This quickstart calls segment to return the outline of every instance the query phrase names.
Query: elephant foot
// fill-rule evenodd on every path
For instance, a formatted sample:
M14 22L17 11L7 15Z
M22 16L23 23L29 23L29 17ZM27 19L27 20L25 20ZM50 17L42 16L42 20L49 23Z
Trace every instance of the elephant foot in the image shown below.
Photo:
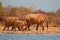
M38 29L35 30L38 31Z
M5 31L5 29L2 30Z
M31 31L29 28L28 31Z

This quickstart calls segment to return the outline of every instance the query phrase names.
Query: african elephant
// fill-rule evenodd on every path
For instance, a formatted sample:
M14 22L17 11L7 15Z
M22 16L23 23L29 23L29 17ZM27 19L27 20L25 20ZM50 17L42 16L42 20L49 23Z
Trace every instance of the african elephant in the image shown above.
M9 27L12 27L12 31L14 28L14 22L18 20L20 20L16 17L7 17L4 22L5 24L5 26L3 30L7 30L5 29L9 30Z
M15 31L17 27L18 28L20 28L18 29L23 31L26 26L26 23L24 21L20 20L19 21L15 21L14 26Z
M30 30L30 26L34 24L37 24L36 29L37 31L39 27L40 24L42 28L43 31L44 29L43 23L45 22L48 29L48 16L45 14L28 14L27 16L26 14L26 18L27 28L26 26L25 31L26 29Z

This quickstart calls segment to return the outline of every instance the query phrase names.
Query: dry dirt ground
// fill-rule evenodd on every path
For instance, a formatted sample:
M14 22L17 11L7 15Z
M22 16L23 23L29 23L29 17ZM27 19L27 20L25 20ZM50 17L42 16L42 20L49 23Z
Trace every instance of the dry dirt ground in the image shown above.
M15 31L10 31L12 30L7 31L3 31L3 27L4 28L1 24L0 27L0 34L60 34L60 27L53 27L49 26L48 29L48 31L46 27L44 27L44 31L43 32L41 27L40 26L37 32L35 29L36 28L31 26L31 31L17 31L19 30Z

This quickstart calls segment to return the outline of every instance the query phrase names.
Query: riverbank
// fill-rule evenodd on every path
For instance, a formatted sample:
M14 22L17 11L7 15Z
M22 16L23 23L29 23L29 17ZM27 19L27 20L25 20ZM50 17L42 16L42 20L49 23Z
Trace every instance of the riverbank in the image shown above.
M3 28L5 27L1 26L0 27L0 34L60 34L60 27L48 27L48 30L45 26L44 29L44 30L43 32L41 27L40 26L37 32L35 29L35 27L31 27L31 30L29 31L24 30L26 31L21 31L15 30L17 31L10 31L12 30L6 31L7 30L3 31Z

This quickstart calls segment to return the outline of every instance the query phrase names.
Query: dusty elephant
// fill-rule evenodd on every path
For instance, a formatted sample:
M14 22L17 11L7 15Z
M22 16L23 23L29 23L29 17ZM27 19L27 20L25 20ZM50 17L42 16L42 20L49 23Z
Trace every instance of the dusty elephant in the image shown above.
M30 26L34 24L37 24L36 29L37 31L39 27L40 24L42 28L43 31L44 29L43 23L45 22L48 30L48 23L47 19L48 21L48 16L44 14L29 14L26 16L27 28L26 26L25 31L26 29L30 30Z
M9 30L10 25L12 28L11 30L13 30L14 26L14 22L18 20L20 20L16 17L8 17L6 18L4 24L5 22L5 26L3 30L7 30L5 29Z
M15 32L17 27L18 29L19 27L19 30L23 31L25 29L26 25L26 23L24 21L20 20L19 21L15 21L14 26Z

